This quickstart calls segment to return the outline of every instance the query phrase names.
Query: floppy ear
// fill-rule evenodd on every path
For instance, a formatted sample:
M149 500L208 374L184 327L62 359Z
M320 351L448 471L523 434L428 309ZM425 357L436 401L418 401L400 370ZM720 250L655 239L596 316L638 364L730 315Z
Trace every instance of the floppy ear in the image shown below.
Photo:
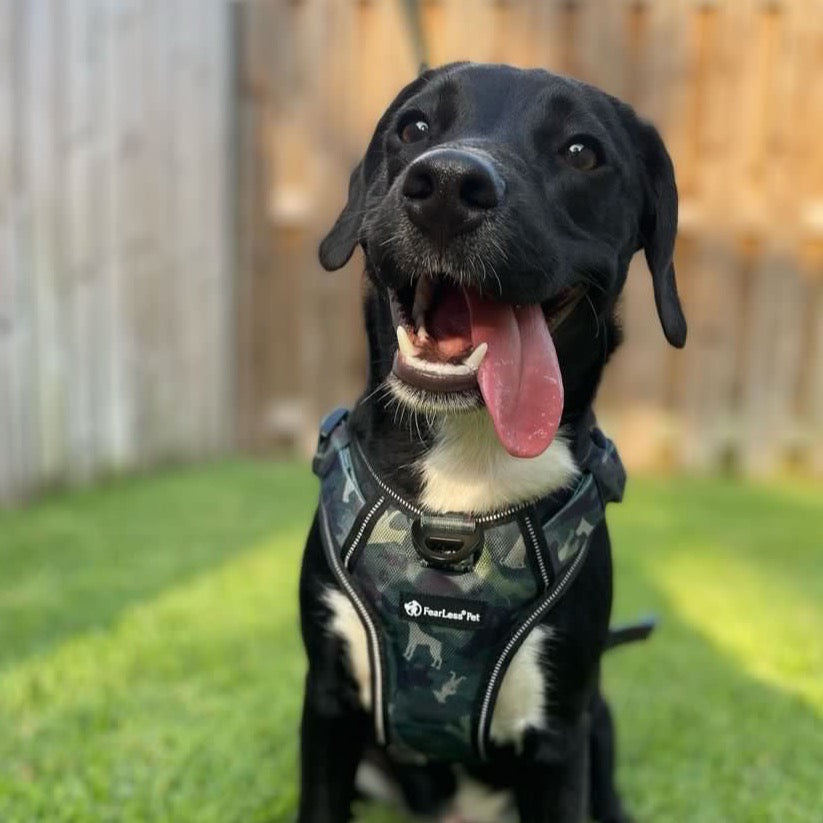
M366 184L364 177L364 161L360 161L350 176L348 201L332 228L320 244L319 257L321 265L328 271L334 271L345 265L352 255L358 239L365 204Z
M650 124L639 122L640 156L645 180L643 211L640 224L640 240L652 276L655 301L658 314L665 336L671 345L680 348L685 344L687 327L677 290L673 257L678 215L678 197L672 162L657 130Z

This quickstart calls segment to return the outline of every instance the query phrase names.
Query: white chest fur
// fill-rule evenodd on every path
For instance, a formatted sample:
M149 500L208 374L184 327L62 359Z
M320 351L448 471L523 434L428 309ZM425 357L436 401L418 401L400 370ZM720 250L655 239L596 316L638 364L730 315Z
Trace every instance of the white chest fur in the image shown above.
M569 484L578 471L568 445L562 436L557 436L545 452L534 458L516 458L505 451L496 434L490 417L484 409L471 413L445 418L440 424L435 444L417 466L422 482L421 501L426 507L436 511L460 511L478 514L501 509L542 496Z

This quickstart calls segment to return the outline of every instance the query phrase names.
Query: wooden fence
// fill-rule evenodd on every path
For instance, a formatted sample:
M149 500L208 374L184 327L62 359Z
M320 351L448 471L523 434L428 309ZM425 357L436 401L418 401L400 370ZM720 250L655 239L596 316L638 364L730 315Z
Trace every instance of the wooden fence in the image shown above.
M231 82L229 9L221 0L4 0L0 4L0 500L15 498L55 482L82 481L98 474L225 450L231 435L232 310L229 107Z
M399 88L415 75L418 61L403 0L3 0L0 4L0 501L46 485L239 447L256 451L311 441L319 414L333 404L353 399L364 381L364 344L360 321L360 259L335 275L321 274L314 250L342 202L349 170L363 151L377 117ZM623 308L627 342L609 369L599 407L631 463L709 468L724 465L762 473L791 465L823 474L823 141L823 0L608 0L421 0L423 38L431 65L462 58L541 66L587 79L631 102L660 126L674 157L683 201L677 264L691 335L683 353L667 349L654 316L649 278L639 261L630 277Z
M823 473L823 141L823 4L822 0L630 1L560 0L422 0L422 29L431 65L464 58L546 67L586 79L625 99L660 126L675 159L682 199L677 265L690 331L688 347L680 353L666 348L654 314L649 277L639 259L630 276L623 306L627 342L609 368L599 406L631 463L708 468L723 466L758 473L791 466ZM238 345L240 431L247 446L258 447L292 435L309 442L321 409L354 396L363 383L363 346L359 316L359 257L337 275L321 275L315 257L316 244L343 202L348 171L362 153L379 114L401 86L414 76L418 60L401 1L304 1L244 3L241 67L241 174L240 315L244 334Z

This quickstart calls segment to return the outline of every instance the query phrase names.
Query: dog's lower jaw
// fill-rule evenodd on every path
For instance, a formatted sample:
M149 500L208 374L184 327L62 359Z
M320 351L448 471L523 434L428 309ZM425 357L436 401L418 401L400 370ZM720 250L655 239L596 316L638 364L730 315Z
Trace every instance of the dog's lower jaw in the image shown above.
M400 409L408 409L411 414L419 415L427 421L432 418L458 416L481 409L483 402L478 389L438 393L425 390L412 386L402 380L395 373L390 373L386 379L385 385Z
M567 442L560 434L541 455L529 459L513 457L503 447L496 434L489 414L483 408L469 413L442 417L434 426L435 443L419 460L416 466L421 478L420 502L428 509L440 512L456 511L481 514L500 510L541 497L568 486L579 472Z

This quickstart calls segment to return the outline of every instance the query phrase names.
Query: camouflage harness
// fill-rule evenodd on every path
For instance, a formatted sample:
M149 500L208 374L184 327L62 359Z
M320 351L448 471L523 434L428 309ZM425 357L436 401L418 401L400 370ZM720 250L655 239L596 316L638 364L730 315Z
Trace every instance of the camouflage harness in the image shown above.
M596 428L592 428L587 454L579 460L582 471L574 491L489 515L431 514L408 502L377 475L356 440L349 435L346 410L338 409L323 421L313 467L321 482L319 515L321 535L330 569L362 621L368 641L371 666L374 723L377 741L392 748L395 755L440 760L485 759L489 750L491 722L498 691L510 661L531 629L544 618L570 586L587 558L591 534L604 518L605 503L621 500L626 476L614 445Z

